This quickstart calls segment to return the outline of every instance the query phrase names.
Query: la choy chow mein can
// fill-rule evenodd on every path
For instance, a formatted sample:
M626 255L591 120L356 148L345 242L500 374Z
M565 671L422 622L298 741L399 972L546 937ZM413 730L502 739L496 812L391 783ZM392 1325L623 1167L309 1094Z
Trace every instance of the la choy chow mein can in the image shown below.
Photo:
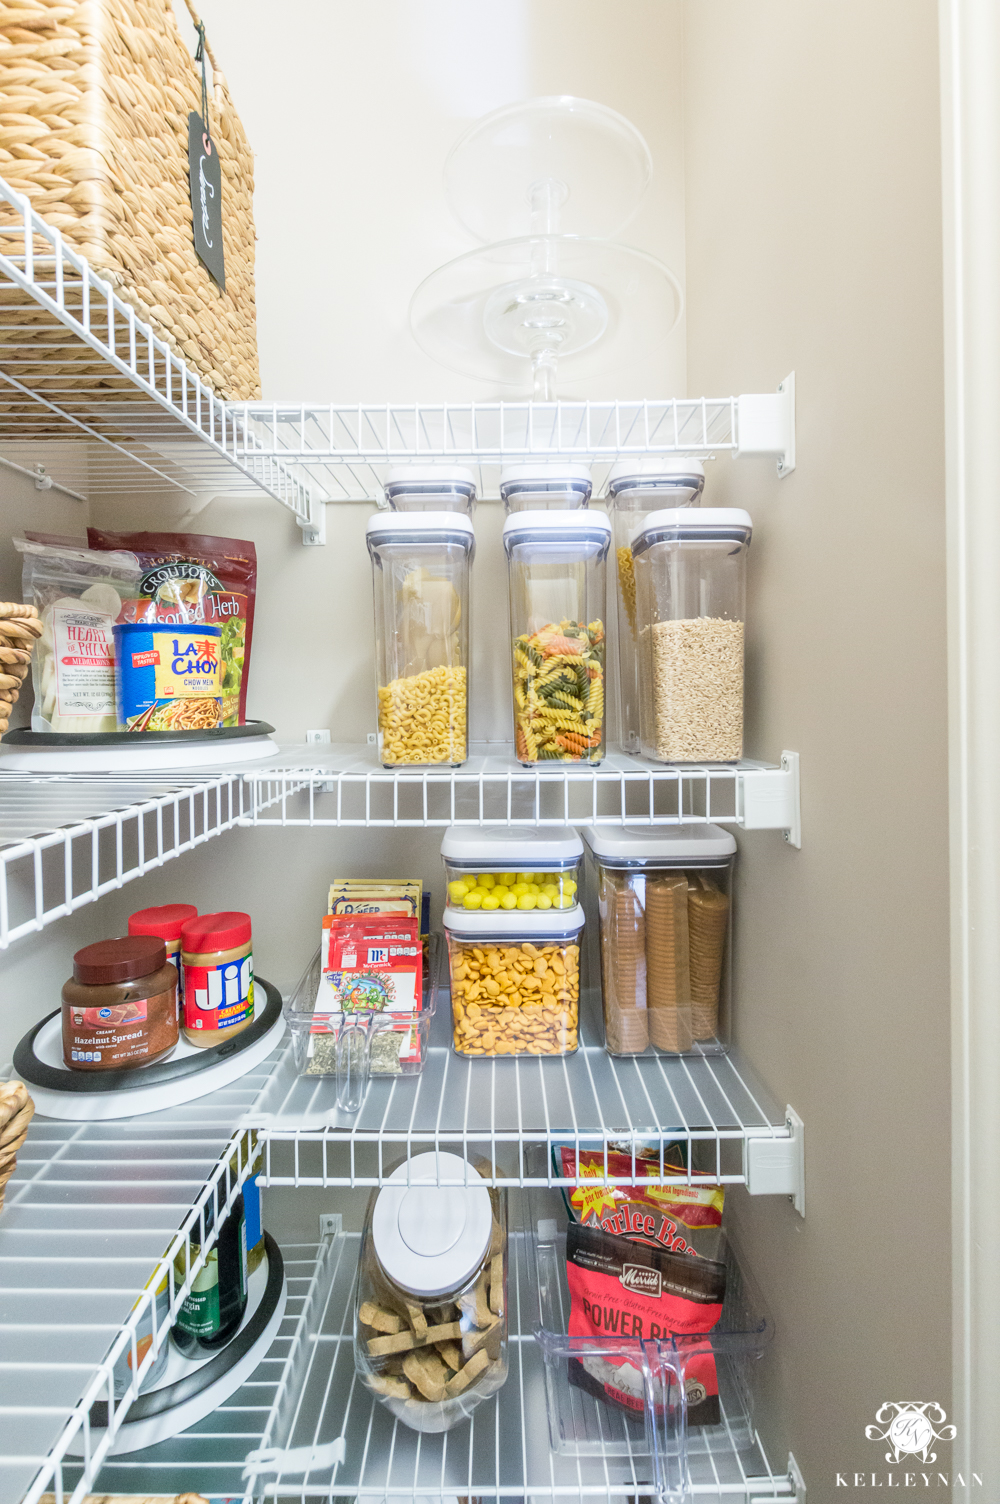
M221 628L203 623L187 624L115 623L114 632L117 673L118 728L128 732L154 731L209 730L223 725L222 702Z

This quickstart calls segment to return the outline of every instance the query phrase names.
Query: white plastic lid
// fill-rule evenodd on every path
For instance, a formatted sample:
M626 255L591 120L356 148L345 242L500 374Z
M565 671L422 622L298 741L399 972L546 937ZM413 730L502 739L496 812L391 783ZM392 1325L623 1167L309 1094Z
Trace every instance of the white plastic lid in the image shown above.
M379 512L369 518L366 528L366 539L370 547L372 543L403 541L426 542L457 542L470 550L474 549L475 535L472 521L466 516L452 511Z
M698 497L704 488L705 478L704 466L699 460L686 456L670 455L666 456L649 456L618 461L612 467L608 475L607 494L612 499L624 493L663 489L678 493L688 492L686 501L678 495L677 505L686 505Z
M447 1152L428 1152L412 1157L393 1172L377 1198L371 1225L375 1252L385 1272L401 1288L421 1297L435 1297L460 1288L479 1268L491 1243L493 1219L489 1192L475 1168L460 1156ZM438 1185L440 1179L466 1182L459 1185Z
M441 856L447 863L473 870L495 868L504 871L520 868L555 869L577 865L583 853L583 843L578 831L571 827L547 829L504 827L495 829L472 826L453 826L446 830L441 843Z
M510 944L521 938L536 943L573 940L584 925L584 912L581 905L575 903L571 908L543 910L500 909L487 911L445 908L443 922L445 930L459 938L494 938L499 944Z
M469 467L436 464L401 464L388 467L384 488L385 498L389 506L396 506L408 496L418 499L438 495L444 498L453 496L468 503L474 502L477 494L474 473Z
M732 508L695 508L686 507L660 510L649 514L631 546L635 554L655 542L674 538L692 540L717 538L728 538L748 544L752 534L752 519L745 510Z
M533 461L506 465L502 467L500 477L500 497L506 501L509 494L520 491L540 492L551 491L571 492L589 498L592 490L592 479L588 465L549 461Z
M690 824L667 827L637 827L609 825L588 828L583 832L588 845L596 857L609 866L644 866L729 858L737 851L737 842L731 833L713 824Z
M517 543L542 534L551 535L546 541L557 542L596 541L605 544L609 543L612 530L609 518L603 513L586 510L536 510L529 509L511 514L505 521L502 536L506 552Z

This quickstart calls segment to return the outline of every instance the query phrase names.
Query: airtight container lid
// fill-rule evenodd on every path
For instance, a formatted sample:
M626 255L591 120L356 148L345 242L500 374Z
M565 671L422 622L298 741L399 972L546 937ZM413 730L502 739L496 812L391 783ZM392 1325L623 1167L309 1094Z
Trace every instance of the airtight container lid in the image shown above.
M81 949L73 956L73 978L78 984L99 986L117 984L145 977L157 971L166 964L166 950L163 940L154 936L135 936L97 942Z
M615 867L638 867L730 858L737 851L737 843L731 833L713 824L689 824L666 827L599 826L586 828L583 835L593 854L605 865Z
M467 467L436 465L407 465L389 466L384 487L385 499L390 508L400 511L423 508L436 499L440 501L439 510L469 510L476 499L477 493L473 471Z
M454 826L447 829L441 842L441 857L451 866L473 870L480 868L556 870L577 865L583 853L583 844L579 833L572 827L545 829L505 827L494 830L477 827Z
M570 507L585 507L592 493L592 481L588 465L534 461L506 465L500 471L500 495L505 502L514 497L526 494L537 495L564 494Z
M699 461L686 456L671 455L667 456L647 456L637 459L628 459L617 462L610 470L607 486L607 495L611 498L630 493L668 490L673 494L688 492L685 500L678 494L675 505L685 505L696 501L703 491L705 483L704 465Z
M165 941L180 939L183 924L197 916L197 908L189 904L173 904L149 908L136 912L129 917L128 924L129 935L144 935L157 936Z
M517 938L538 943L574 940L584 925L584 912L581 905L575 903L571 908L558 910L494 910L488 911L445 908L443 919L444 930L459 940L490 939L501 944L512 944Z
M458 1289L468 1281L482 1263L491 1244L493 1222L492 1207L488 1190L477 1170L462 1157L446 1152L430 1152L413 1156L394 1171L376 1199L372 1222L374 1250L385 1272L401 1288L422 1297L435 1297ZM438 1185L441 1179L465 1182L457 1185Z
M721 541L730 540L748 544L752 533L752 521L750 515L742 509L718 508L685 508L666 509L650 513L632 544L633 555L640 553L656 543L666 541Z
M456 543L467 549L470 555L474 552L475 536L473 524L468 517L459 513L445 511L397 512L372 515L366 526L366 539L370 554L381 543L445 544Z
M556 543L596 542L607 546L611 536L611 524L605 513L585 511L539 510L523 510L512 514L505 521L502 535L504 547L508 553L516 543L533 540Z
M234 949L251 942L252 934L251 920L248 914L238 911L226 911L213 914L206 914L187 921L181 929L182 949L190 954L207 954Z

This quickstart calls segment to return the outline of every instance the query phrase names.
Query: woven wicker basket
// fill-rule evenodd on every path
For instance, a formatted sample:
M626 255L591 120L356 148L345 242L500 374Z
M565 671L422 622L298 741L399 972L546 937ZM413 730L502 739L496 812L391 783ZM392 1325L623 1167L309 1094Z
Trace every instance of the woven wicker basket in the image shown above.
M0 173L116 290L175 352L219 395L240 400L260 397L255 325L252 155L222 74L215 66L209 121L222 169L226 292L220 292L194 251L188 169L188 114L201 109L201 74L182 38L169 0L0 0ZM0 201L0 225L13 222L13 210ZM19 255L12 237L0 238L5 253ZM80 375L78 366L49 375Z
M43 630L35 606L0 602L0 738L8 728L11 710L18 697L21 685L29 672L32 648Z
M23 1145L34 1110L34 1103L23 1084L17 1080L0 1084L0 1210L3 1206L7 1183L15 1171L17 1150Z

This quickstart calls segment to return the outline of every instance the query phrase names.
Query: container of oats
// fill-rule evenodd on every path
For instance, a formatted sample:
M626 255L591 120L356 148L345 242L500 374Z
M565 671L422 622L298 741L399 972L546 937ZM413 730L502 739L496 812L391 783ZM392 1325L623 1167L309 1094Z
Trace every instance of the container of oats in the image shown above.
M449 956L454 1051L468 1057L564 1056L577 1051L579 1040L580 949L585 914L579 903L559 911L489 911L446 908L443 921Z
M632 546L652 511L697 505L706 482L702 462L685 456L643 456L616 463L609 473L606 496L613 529L614 570L617 580L619 687L622 750L636 754L640 749L639 672L635 579Z
M751 516L738 509L675 508L651 513L631 546L635 573L641 745L642 755L664 763L722 763L739 761L743 748L744 636L747 554L752 532Z
M504 1384L508 1370L506 1195L487 1185L476 1166L456 1154L438 1151L414 1156L399 1166L370 1200L362 1238L356 1294L354 1336L355 1369L362 1382L402 1423L419 1432L436 1433L450 1430Z
M584 831L589 854L587 880L597 889L600 958L592 954L590 975L600 974L606 1047L611 1055L637 1055L649 1050L675 1054L720 1054L729 1049L731 1014L732 894L736 841L729 832L713 824L654 828L602 825Z
M374 589L379 756L384 766L461 765L468 755L467 701L468 693L470 571L475 549L475 535L470 517L450 510L378 513L369 520L365 534L373 567Z

